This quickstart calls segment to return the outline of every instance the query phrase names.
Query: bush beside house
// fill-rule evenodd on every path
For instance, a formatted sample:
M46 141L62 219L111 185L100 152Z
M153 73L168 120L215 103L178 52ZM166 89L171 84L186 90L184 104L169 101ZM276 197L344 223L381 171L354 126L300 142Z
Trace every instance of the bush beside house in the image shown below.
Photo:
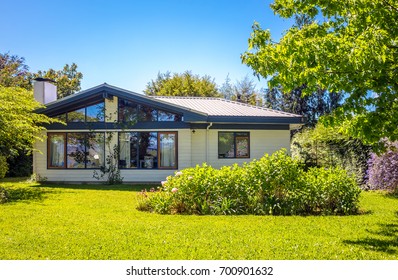
M165 214L189 214L212 215L243 214L266 215L299 215L322 214L349 214L356 213L358 209L358 199L361 191L353 177L348 175L346 171L338 167L329 169L312 168L305 172L298 160L291 158L284 149L270 155L266 155L262 158L240 166L236 165L219 169L215 169L205 164L194 168L185 169L168 178L159 190L148 193L144 191L140 193L141 199L138 209Z

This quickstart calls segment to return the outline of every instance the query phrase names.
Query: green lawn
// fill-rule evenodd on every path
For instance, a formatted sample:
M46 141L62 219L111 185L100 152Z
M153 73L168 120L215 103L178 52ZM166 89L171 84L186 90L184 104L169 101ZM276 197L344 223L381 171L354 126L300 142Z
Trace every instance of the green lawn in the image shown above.
M293 216L203 216L160 215L136 211L137 195L141 187L126 185L111 187L100 185L41 185L33 183L2 182L0 185L11 189L11 196L21 199L0 205L0 259L186 259L335 259L398 259L398 198L384 193L364 192L361 196L361 208L364 214L352 216L311 216L307 217Z

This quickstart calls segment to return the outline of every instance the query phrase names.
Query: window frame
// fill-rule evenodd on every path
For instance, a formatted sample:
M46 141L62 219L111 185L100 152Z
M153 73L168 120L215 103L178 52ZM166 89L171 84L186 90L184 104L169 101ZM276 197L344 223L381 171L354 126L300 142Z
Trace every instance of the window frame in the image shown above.
M158 154L158 169L162 169L165 170L169 169L170 170L174 169L178 169L178 135L177 131L158 131ZM161 157L160 134L171 134L175 136L175 141L174 145L175 149L174 151L175 161L175 165L173 166L168 166L162 167L161 164Z
M77 170L97 170L101 168L101 165L95 168L87 167L87 161L88 151L87 147L88 135L93 133L98 134L102 134L104 139L103 144L103 158L104 156L103 162L105 165L106 153L106 146L105 144L106 140L105 136L105 132L101 132L93 131L91 132L48 132L47 135L47 169L54 169L54 170L58 169ZM68 156L67 152L68 142L68 134L84 134L84 158L85 156L84 163L84 167L80 168L68 168L67 160ZM64 163L62 167L56 167L50 166L51 159L50 144L50 139L51 135L63 135L64 139Z
M250 158L250 132L246 131L218 131L218 136L217 140L218 148L218 159L245 159ZM234 149L233 147L234 156L232 157L226 157L220 156L220 150L219 152L220 146L220 134L224 133L223 134L229 133L232 134L233 139L233 143ZM237 140L240 139L247 139L248 147L247 146L248 151L248 155L246 156L238 156L237 153L237 148L238 150L237 144ZM247 135L242 135L242 134L246 134Z
M48 133L47 134L47 169L66 169L67 164L66 162L67 144L67 137L66 132L50 132ZM50 139L52 135L62 135L64 139L64 155L63 166L56 167L54 166L50 166L51 161L50 144Z
M125 159L121 159L119 153L118 164L118 169L123 170L174 170L178 169L178 131L154 131L118 131L118 139L119 147L121 147L121 135L124 134L137 133L137 145L138 156L137 154L138 162L137 167L121 167L120 161L122 161ZM139 162L140 155L139 153L140 151L141 133L156 133L157 145L157 163L156 167L152 168L142 168ZM171 166L161 167L161 159L160 134L171 134L175 135L175 153L174 151L175 157L175 165Z

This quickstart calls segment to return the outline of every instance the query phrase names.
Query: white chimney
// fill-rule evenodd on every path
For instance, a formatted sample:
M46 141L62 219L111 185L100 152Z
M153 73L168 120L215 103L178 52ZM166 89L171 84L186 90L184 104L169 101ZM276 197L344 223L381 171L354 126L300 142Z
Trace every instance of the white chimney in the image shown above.
M57 87L53 84L51 82L55 83L54 82L54 81L50 79L41 78L37 78L35 79L34 80L34 98L39 102L43 104L46 104L57 100Z

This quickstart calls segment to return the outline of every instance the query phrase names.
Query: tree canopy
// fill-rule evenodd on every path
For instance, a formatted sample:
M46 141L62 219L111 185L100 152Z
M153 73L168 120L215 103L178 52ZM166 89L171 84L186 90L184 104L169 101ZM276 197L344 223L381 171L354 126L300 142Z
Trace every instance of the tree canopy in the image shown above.
M221 95L218 91L217 86L213 79L210 76L206 75L202 77L193 74L189 71L185 71L185 72L181 74L175 73L171 76L170 72L163 73L158 73L156 80L151 80L147 85L144 93L148 95L159 96L188 96L211 97L218 97Z
M43 125L53 122L54 120L42 114L35 113L34 110L42 107L42 105L34 99L32 92L19 87L4 87L0 85L0 151L0 155L11 156L17 154L19 150L32 150L33 144L35 140L43 140L39 133L44 129Z
M270 88L281 85L283 92L289 92L298 87L305 85L302 93L309 94L321 89L331 92L343 92L347 94L342 106L337 109L333 119L328 119L329 123L350 123L345 126L350 134L363 139L370 143L377 143L382 136L394 140L398 140L398 101L396 97L398 88L398 4L391 0L350 0L342 1L332 0L328 1L318 0L275 0L271 7L276 14L284 18L291 18L304 15L313 19L299 27L293 26L285 32L279 42L274 41L269 30L263 30L257 22L253 26L253 31L249 40L249 49L242 56L242 61L253 69L256 74L266 78L270 77L269 84Z
M29 71L29 67L25 63L25 59L16 55L11 55L8 53L0 54L0 85L7 87L21 87L27 89L31 89L32 87L30 81L31 77L31 73Z

